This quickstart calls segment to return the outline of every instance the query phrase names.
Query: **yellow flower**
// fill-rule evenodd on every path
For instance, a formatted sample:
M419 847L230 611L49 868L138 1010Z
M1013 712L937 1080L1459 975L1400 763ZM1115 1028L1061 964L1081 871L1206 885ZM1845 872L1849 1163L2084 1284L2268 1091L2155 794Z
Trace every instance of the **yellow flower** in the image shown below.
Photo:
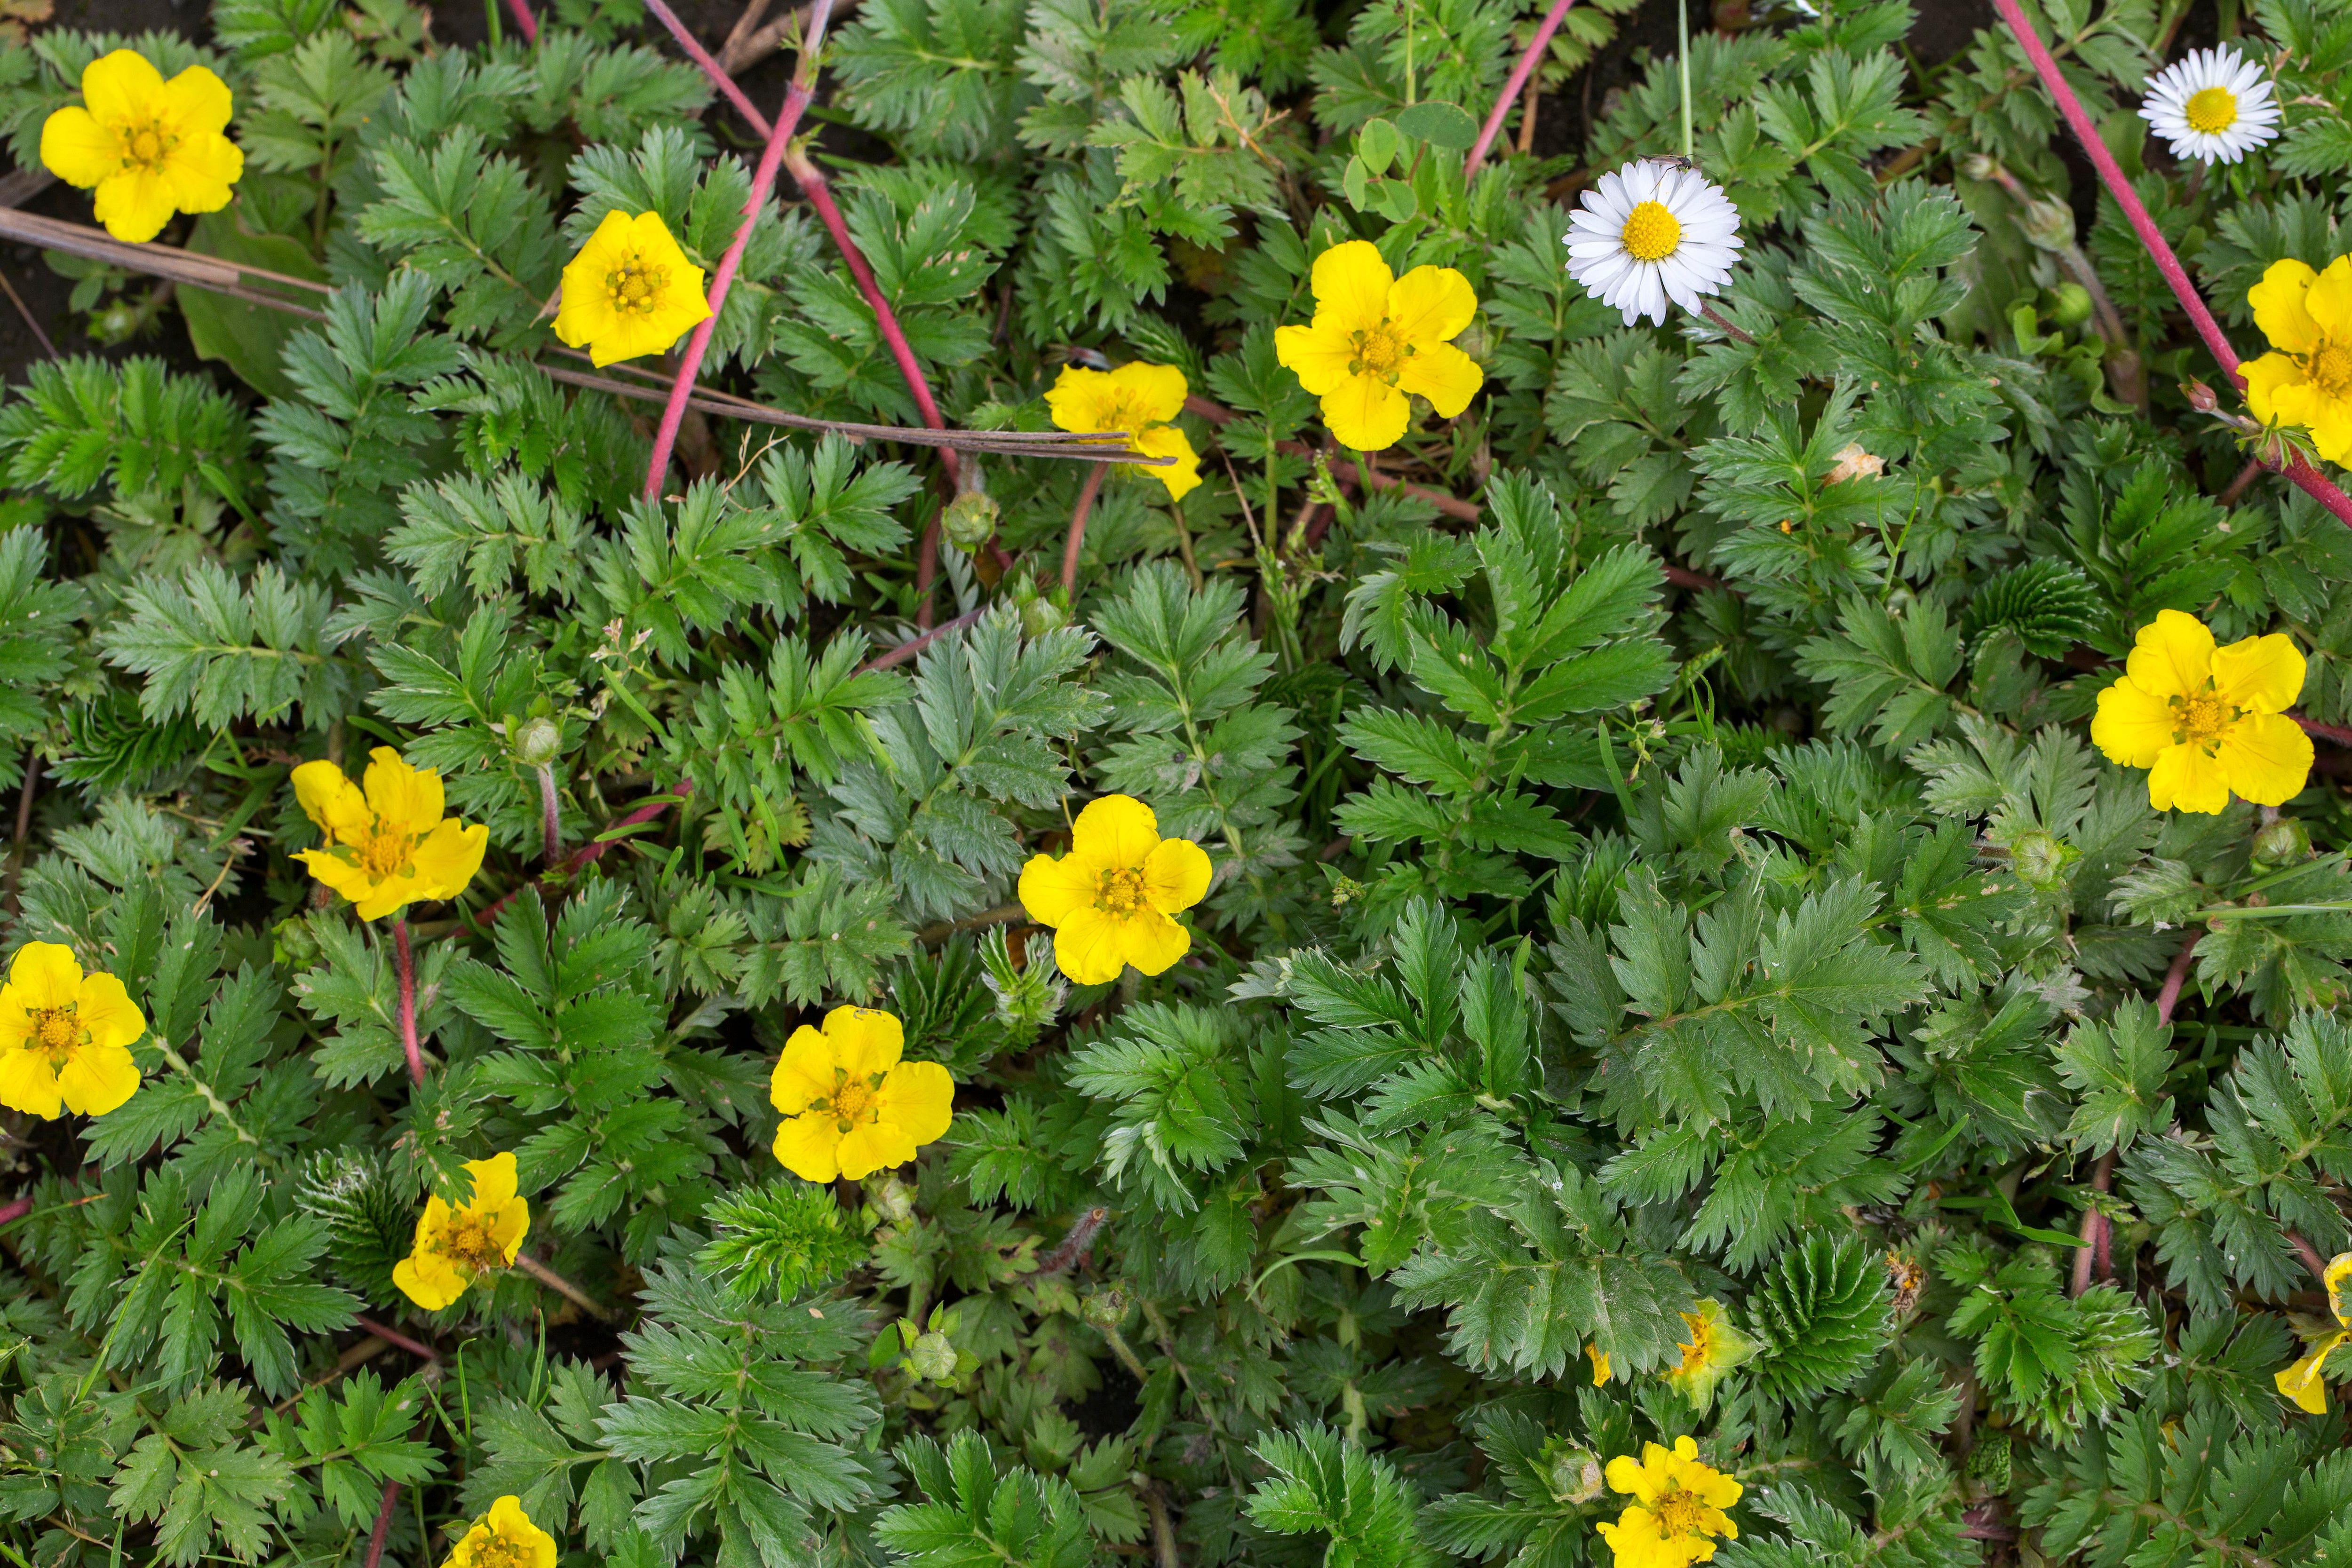
M1604 1386L1612 1380L1612 1371L1610 1357L1594 1344L1588 1344L1586 1348L1592 1367L1591 1381L1594 1387Z
M1058 860L1040 853L1025 863L1019 879L1018 898L1032 919L1055 930L1055 957L1063 974L1081 985L1115 980L1129 962L1146 975L1160 975L1189 951L1190 934L1171 916L1197 904L1207 893L1212 870L1208 856L1192 841L1160 838L1151 809L1129 796L1110 794L1087 804L1076 821L1071 852Z
M370 921L398 912L413 902L455 898L479 870L487 842L488 827L443 817L444 794L437 770L411 768L392 747L376 747L371 754L363 793L331 762L317 759L296 768L291 777L300 806L327 836L326 847L296 853L315 879L355 904L360 918Z
M224 133L232 112L232 96L225 83L208 68L191 66L166 82L155 67L135 52L120 48L91 62L83 71L80 84L84 104L56 110L43 125L39 154L44 167L71 186L95 190L94 216L115 239L139 243L152 239L176 212L208 213L226 207L243 169L243 153Z
M1124 465L1164 482L1171 500L1180 500L1200 483L1197 457L1183 430L1170 423L1181 411L1188 392L1186 379L1178 368L1133 362L1108 373L1066 365L1045 397L1055 425L1063 431L1082 434L1128 432L1131 448L1155 457L1172 456L1178 460L1173 465L1158 467Z
M802 1025L790 1037L772 1075L771 1102L784 1117L772 1147L781 1164L805 1181L824 1183L841 1176L855 1179L912 1161L919 1147L943 1136L951 1123L954 1081L945 1067L934 1062L904 1062L902 1023L889 1012L843 1006L827 1012L821 1030Z
M1618 1568L1683 1568L1713 1559L1717 1537L1738 1538L1738 1529L1723 1511L1737 1502L1744 1490L1740 1484L1698 1460L1694 1440L1678 1437L1672 1449L1646 1443L1639 1464L1629 1455L1611 1459L1604 1475L1611 1489L1636 1499L1613 1523L1599 1523L1596 1530L1610 1545Z
M2326 1386L2321 1373L2331 1353L2352 1337L2352 1302L2347 1302L2347 1282L2352 1282L2352 1251L2335 1257L2326 1270L2325 1281L2332 1311L2341 1327L2315 1344L2308 1354L2274 1375L2274 1384L2280 1394L2308 1413L2321 1416L2327 1411Z
M1409 421L1409 393L1425 397L1443 418L1459 415L1484 383L1478 364L1448 340L1465 329L1476 313L1477 300L1466 278L1454 269L1423 266L1396 279L1371 243L1352 240L1327 250L1314 263L1310 281L1318 306L1310 325L1278 327L1275 343L1279 362L1295 371L1304 390L1320 398L1324 421L1334 439L1350 449L1367 452L1386 449L1402 438Z
M2213 814L2222 811L2231 793L2259 805L2281 805L2303 789L2315 757L2311 739L2283 712L2295 701L2305 679L2305 660L2284 634L2251 637L2218 650L2209 628L2192 616L2168 609L2139 631L2123 678L2099 694L2091 739L2113 763L2149 769L2149 798L2153 808Z
M84 974L69 946L33 941L17 951L5 983L0 983L0 1105L51 1120L67 1112L101 1116L127 1103L140 1086L140 1073L127 1048L144 1034L147 1023L118 978L107 973Z
M528 1201L517 1195L517 1164L512 1153L501 1153L488 1160L465 1163L472 1177L472 1194L463 1207L453 1207L437 1195L430 1197L415 1229L411 1255L394 1265L392 1276L396 1286L417 1305L436 1312L455 1303L479 1274L512 1264L530 1223Z
M558 1550L553 1537L532 1523L517 1496L509 1495L498 1498L486 1516L476 1522L446 1559L441 1568L555 1568Z
M2338 256L2321 273L2295 258L2274 261L2248 295L2257 323L2276 351L2237 368L2245 380L2248 407L2262 422L2307 429L2321 457L2338 464L2352 459L2352 256Z
M562 305L552 328L568 347L587 347L596 367L666 350L711 313L704 296L705 274L689 262L656 212L631 217L616 210L608 214L562 273Z
M1683 1355L1679 1364L1665 1375L1702 1412L1709 1407L1715 1387L1728 1372L1755 1356L1759 1346L1732 1324L1722 1304L1710 1297L1696 1301L1696 1312L1680 1314L1691 1333L1689 1341L1682 1344Z

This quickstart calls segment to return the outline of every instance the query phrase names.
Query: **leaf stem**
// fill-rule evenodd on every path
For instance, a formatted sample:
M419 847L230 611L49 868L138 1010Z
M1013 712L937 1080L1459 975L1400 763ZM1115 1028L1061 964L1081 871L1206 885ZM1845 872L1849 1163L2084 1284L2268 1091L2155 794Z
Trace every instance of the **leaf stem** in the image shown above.
M1088 517L1100 488L1105 469L1098 465L1090 469L1080 489L1068 528L1062 566L1061 581L1065 593L1075 602L1075 581Z
M415 966L411 942L404 915L394 915L393 921L394 947L398 988L398 1010L402 1044L413 1082L421 1088L426 1078L416 1030Z
M556 863L561 845L559 800L551 766L541 766L537 769L541 789L542 815L543 857L547 868L551 871Z
M1475 175L1499 134L1511 104L1517 99L1575 0L1556 0L1516 63L1465 162L1465 183Z

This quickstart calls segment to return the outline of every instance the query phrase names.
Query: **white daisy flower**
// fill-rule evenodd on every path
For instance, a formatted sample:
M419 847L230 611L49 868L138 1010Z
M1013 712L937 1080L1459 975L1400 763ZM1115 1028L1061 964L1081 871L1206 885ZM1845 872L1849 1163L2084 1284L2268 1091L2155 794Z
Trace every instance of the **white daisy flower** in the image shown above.
M2232 47L2194 51L2147 81L2148 91L2139 113L2176 157L2234 163L2248 152L2276 138L2281 114L2272 86L2258 65L2244 59Z
M1604 174L1582 197L1564 242L1570 248L1569 274L1594 298L1620 311L1627 327L1644 316L1664 326L1669 298L1693 314L1701 312L1703 297L1717 293L1727 280L1740 247L1738 212L1721 190L1693 170L1665 162L1638 159L1617 172Z

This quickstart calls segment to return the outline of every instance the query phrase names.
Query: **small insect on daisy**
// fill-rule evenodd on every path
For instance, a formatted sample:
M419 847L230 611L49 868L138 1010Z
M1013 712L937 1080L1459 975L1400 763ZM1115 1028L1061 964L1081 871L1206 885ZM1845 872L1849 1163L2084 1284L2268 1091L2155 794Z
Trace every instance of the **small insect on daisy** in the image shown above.
M2231 163L2276 137L2282 111L2260 67L2226 45L2214 49L2191 50L2185 57L2147 80L2147 94L2138 112L2176 157Z
M1704 298L1720 292L1744 244L1738 235L1738 214L1723 192L1681 159L1637 159L1621 170L1605 174L1583 195L1564 241L1570 252L1568 272L1591 297L1620 311L1627 327L1644 316L1664 326L1669 298L1695 315L1704 312Z

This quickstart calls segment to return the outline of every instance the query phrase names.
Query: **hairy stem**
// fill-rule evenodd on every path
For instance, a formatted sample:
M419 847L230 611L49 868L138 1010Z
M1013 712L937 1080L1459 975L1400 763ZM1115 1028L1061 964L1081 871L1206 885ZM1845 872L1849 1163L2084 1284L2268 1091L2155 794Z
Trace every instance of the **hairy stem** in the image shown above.
M398 1008L401 1036L405 1058L414 1083L421 1088L426 1078L416 1030L415 964L409 935L404 915L395 915L392 923L398 989Z
M1097 465L1088 474L1080 489L1067 533L1062 566L1061 581L1064 591L1075 600L1075 581L1089 515L1100 488L1104 469Z
M1465 183L1475 174L1499 134L1508 110L1533 75L1574 0L1555 0L1528 45L1515 64L1465 162ZM1528 112L1532 114L1532 99Z

